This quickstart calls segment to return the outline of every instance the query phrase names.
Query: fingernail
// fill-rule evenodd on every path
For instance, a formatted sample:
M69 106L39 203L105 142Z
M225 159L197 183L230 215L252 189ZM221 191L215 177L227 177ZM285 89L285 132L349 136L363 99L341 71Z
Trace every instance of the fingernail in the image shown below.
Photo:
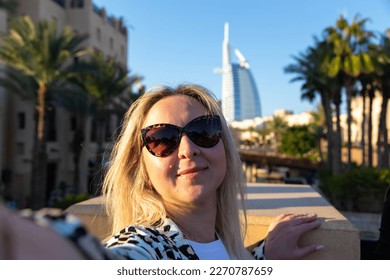
M319 251L324 249L326 247L323 245L319 245L316 247L316 251Z

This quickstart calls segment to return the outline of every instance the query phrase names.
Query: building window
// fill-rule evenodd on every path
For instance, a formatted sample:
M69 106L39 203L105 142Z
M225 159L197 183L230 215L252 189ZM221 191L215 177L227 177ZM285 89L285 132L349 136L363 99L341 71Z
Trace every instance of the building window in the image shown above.
M77 118L75 116L71 116L70 121L70 123L71 131L75 131L77 128Z
M71 8L83 8L84 6L84 0L72 0L71 3Z
M66 8L65 7L65 0L52 0L52 2L54 2L61 6L62 7Z
M121 47L121 56L124 60L125 56L125 49L123 45Z
M24 112L20 112L18 113L17 114L17 124L19 129L25 129L25 120L26 122L25 114Z
M25 144L23 142L20 142L16 143L16 154L19 155L24 155L25 149Z
M98 43L99 42L101 41L101 32L100 28L97 28L96 33Z
M110 37L109 46L110 44L110 49L112 50L114 46L114 41L112 37Z

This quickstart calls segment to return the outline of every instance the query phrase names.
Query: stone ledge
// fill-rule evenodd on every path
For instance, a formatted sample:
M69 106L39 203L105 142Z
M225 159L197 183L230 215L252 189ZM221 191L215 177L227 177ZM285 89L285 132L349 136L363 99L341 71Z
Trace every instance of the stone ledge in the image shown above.
M293 213L313 213L317 214L322 223L320 228L303 236L300 241L301 245L316 243L321 244L325 246L324 250L315 253L307 257L307 259L330 260L353 260L360 259L360 234L358 229L344 216L331 205L317 192L308 185L260 184L252 184L248 183L247 194L247 209L248 224L247 235L245 239L245 244L250 245L262 239L266 236L269 224L280 214ZM102 197L96 197L74 205L68 208L66 212L76 215L86 226L95 235L102 240L110 235L110 225L109 220L103 208L104 200Z
M250 244L266 236L268 227L273 220L280 214L297 213L308 213L317 214L322 223L320 228L303 236L300 241L301 245L317 243L326 246L323 250L315 253L307 257L307 259L338 260L344 259L351 260L360 259L360 237L359 230L343 215L337 210L325 199L309 185L277 184L270 184L248 183L247 194L247 199L248 231L245 243Z
M91 232L97 237L101 240L108 238L111 234L111 225L107 215L104 209L105 202L103 197L95 197L79 203L73 205L66 209L65 212L70 213L78 217Z

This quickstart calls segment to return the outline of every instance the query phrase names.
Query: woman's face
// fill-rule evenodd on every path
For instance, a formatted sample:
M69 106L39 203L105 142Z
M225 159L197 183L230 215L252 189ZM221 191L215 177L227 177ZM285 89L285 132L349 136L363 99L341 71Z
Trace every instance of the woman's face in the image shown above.
M226 159L223 141L221 139L215 147L205 148L198 146L189 139L185 132L183 133L179 145L173 153L164 157L157 157L153 155L144 147L142 153L147 172L151 182L155 189L163 198L165 205L173 205L181 207L200 205L216 205L216 192L225 177L226 169ZM182 127L186 126L191 120L201 116L207 115L206 109L200 102L193 98L182 95L177 95L164 98L156 103L151 109L147 115L143 127L161 123L167 123Z

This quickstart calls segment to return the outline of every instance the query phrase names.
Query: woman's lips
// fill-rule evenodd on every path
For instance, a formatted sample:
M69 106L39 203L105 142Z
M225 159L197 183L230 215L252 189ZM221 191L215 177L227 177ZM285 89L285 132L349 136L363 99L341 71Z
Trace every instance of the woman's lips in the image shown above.
M207 169L207 167L192 167L194 168L189 168L182 171L177 174L178 177L195 177L198 173Z

